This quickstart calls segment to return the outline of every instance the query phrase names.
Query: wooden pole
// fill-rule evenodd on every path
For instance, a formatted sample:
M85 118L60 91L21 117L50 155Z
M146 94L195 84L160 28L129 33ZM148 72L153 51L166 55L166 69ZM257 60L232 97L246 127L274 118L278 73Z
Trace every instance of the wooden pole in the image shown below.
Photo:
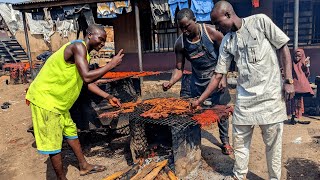
M299 20L299 0L295 0L294 3L294 49L295 51L298 47L298 36Z
M140 31L140 25L139 10L137 3L135 3L135 13L136 29L137 34L138 50L139 66L139 70L142 71L143 71L142 56L141 40Z
M138 51L139 67L140 72L144 71L143 70L142 55L141 41L140 30L140 24L139 9L136 1L135 3L135 13L136 29L137 35ZM143 95L142 91L143 81L143 77L140 77L140 82L141 96Z
M25 38L27 49L27 53L30 66L30 71L32 81L34 79L33 75L32 64L31 53L29 40L28 35L28 33L26 21L26 12L22 12L23 24L24 28Z

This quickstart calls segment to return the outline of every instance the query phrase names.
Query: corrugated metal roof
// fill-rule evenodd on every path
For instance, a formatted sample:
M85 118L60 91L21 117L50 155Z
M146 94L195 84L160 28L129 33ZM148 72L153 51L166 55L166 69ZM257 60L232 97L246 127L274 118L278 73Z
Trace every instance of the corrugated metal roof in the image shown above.
M12 4L15 5L21 5L32 4L42 2L57 2L61 0L31 0L29 1L23 2Z
M112 0L34 0L30 1L13 4L13 9L28 12L26 11L30 11L33 9L43 8L46 7L65 6L67 6L81 4L99 3L101 2L114 1ZM118 0L114 0L116 1Z

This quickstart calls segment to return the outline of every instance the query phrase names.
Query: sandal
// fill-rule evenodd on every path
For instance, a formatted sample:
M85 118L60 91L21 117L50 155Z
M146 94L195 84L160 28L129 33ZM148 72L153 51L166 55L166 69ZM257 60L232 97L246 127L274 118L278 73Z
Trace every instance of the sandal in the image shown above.
M223 144L222 148L221 146L222 152L224 155L231 155L233 152L233 148L228 144Z
M93 168L90 170L83 171L81 172L80 170L80 176L85 176L86 175L95 173L104 171L105 169L106 171L106 167L104 166L97 165L93 165Z

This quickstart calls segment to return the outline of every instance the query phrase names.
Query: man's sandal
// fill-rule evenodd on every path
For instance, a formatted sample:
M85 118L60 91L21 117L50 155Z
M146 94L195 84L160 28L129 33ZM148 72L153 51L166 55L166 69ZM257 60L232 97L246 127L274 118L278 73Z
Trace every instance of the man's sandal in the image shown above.
M104 166L97 165L93 165L93 168L90 170L80 172L80 176L85 176L86 175L95 173L104 171L105 169L106 171L106 167Z

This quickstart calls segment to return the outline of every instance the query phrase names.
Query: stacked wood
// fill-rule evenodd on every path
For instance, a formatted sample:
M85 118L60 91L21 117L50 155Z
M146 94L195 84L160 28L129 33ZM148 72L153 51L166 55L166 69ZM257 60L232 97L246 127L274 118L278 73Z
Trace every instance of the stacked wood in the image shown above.
M167 165L168 164L168 160L164 160L162 161L157 163L153 161L149 164L145 166L138 171L139 168L138 163L121 171L115 173L103 179L104 180L122 180L126 179L135 180L178 180L178 179Z

